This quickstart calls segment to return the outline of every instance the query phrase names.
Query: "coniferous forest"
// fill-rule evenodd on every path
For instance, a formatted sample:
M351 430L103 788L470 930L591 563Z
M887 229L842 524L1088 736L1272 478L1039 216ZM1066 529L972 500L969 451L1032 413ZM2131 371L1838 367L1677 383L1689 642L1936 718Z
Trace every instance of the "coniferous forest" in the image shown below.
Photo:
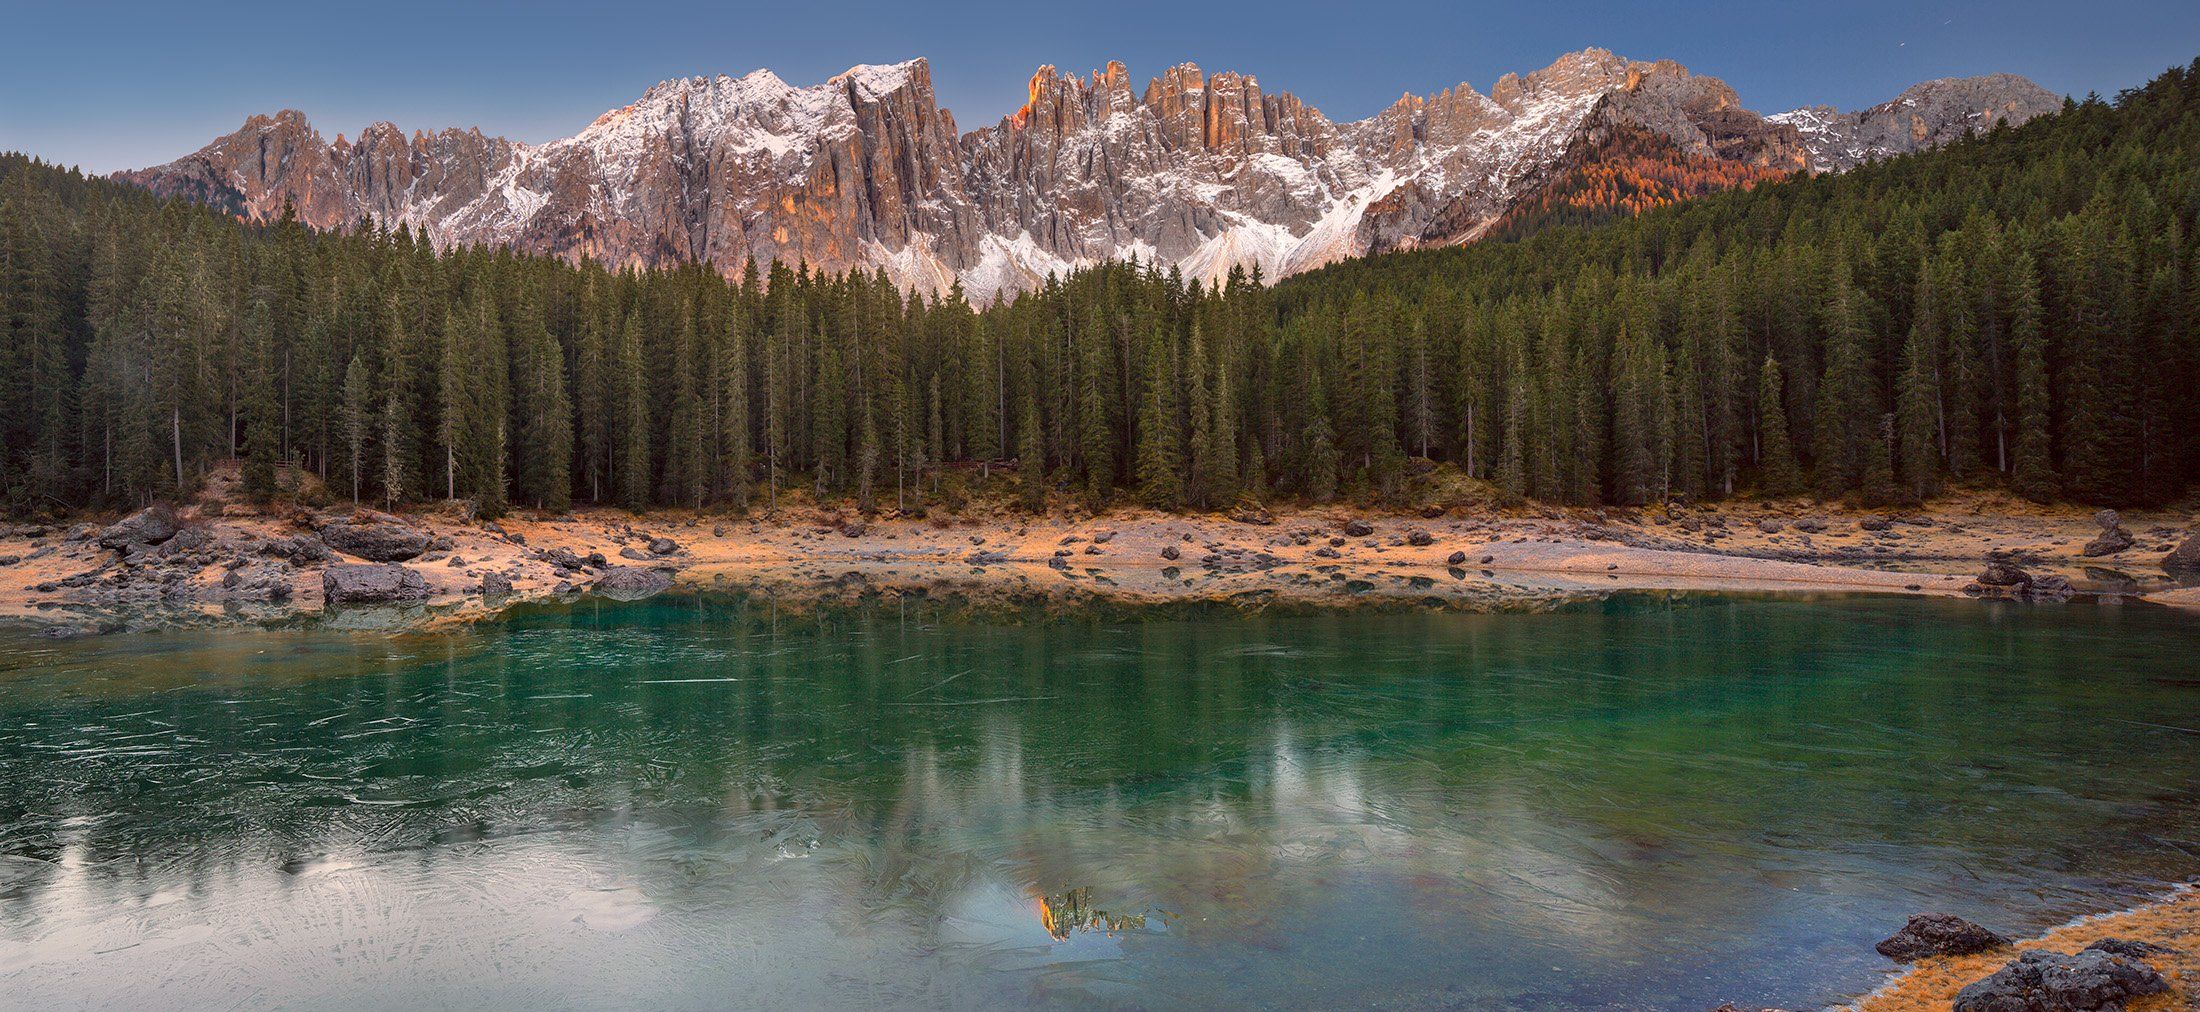
M484 249L437 250L403 227L318 234L289 221L257 226L19 156L0 157L0 504L14 514L122 506L187 493L216 465L241 458L247 492L272 496L291 468L318 476L333 494L381 504L464 497L489 516L506 507L765 505L792 488L868 506L922 502L946 467L992 474L1033 506L1051 495L1179 508L1398 496L1416 471L1450 465L1515 497L1583 504L1802 492L1882 504L1918 500L1948 486L2005 486L2034 499L2125 505L2175 501L2200 470L2200 61L2111 101L2088 100L2033 123L1833 176L1785 178L1624 217L1567 212L1470 247L1366 258L1265 287L1253 276L1206 288L1134 263L1092 267L1001 306L904 296L881 276L824 276L780 264L725 279L712 265L643 273Z

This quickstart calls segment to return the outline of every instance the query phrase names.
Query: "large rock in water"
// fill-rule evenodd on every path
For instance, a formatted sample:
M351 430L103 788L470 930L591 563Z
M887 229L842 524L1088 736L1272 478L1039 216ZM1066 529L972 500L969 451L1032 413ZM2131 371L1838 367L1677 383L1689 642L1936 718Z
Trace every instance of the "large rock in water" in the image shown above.
M154 505L134 513L101 531L97 537L97 543L106 548L126 551L130 548L161 543L173 537L179 530L178 520L173 510L166 505Z
M324 601L328 604L373 604L410 602L426 599L430 593L422 576L415 571L394 563L377 564L339 564L328 567L323 574Z
M619 600L635 600L659 593L669 588L672 582L670 574L658 569L639 567L615 567L606 571L592 586L597 593Z
M1971 954L2010 944L2007 938L1968 920L1944 913L1915 914L1893 935L1875 945L1875 950L1886 957L1902 962L1909 962L1926 956Z
M2126 1000L2169 991L2165 978L2143 962L2100 948L2089 948L2073 955L2030 949L1989 977L1968 985L1959 992L1953 1006L1955 1012L2086 1012L2123 1009Z
M319 534L328 547L345 554L375 562L399 562L413 559L427 550L431 539L426 532L394 519L355 519L330 523Z

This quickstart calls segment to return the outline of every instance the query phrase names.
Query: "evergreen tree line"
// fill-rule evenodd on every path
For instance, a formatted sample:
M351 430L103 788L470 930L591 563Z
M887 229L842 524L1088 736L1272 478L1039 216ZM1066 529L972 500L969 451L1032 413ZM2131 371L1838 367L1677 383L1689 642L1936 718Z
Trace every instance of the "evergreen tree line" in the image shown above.
M187 493L216 465L242 458L247 492L271 496L284 465L320 476L334 494L379 504L462 497L490 516L507 507L772 505L792 487L869 506L919 504L940 493L942 471L1003 472L1031 506L1054 494L1209 509L1251 498L1397 497L1431 464L1450 465L1522 498L1631 504L1756 492L1913 501L1951 484L2004 484L2034 498L2125 504L2175 500L2200 470L2200 239L2200 61L2108 103L2093 98L2033 123L1829 177L1796 177L1639 214L1459 248L1356 260L1265 288L1256 274L1205 287L1136 263L1095 266L1002 305L902 295L883 275L750 266L730 280L708 266L640 272L474 247L439 251L404 227L316 233L290 219L258 226L19 156L0 157L0 499L13 513L130 504Z

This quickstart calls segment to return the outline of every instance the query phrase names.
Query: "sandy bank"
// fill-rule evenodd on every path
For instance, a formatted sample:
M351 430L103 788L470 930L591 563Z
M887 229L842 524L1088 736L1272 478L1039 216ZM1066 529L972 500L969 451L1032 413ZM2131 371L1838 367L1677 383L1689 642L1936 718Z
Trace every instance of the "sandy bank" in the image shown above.
M403 521L427 534L431 548L401 564L418 574L427 594L394 621L412 626L469 620L517 602L584 590L610 566L661 568L680 585L775 590L833 586L1124 601L1431 601L1457 607L1495 608L1633 589L1960 595L1989 553L2010 553L2035 572L2064 574L2082 590L2200 607L2200 590L2180 589L2158 565L2191 520L2180 514L2126 516L2137 543L2116 558L2088 559L2079 550L2094 531L2091 513L1974 497L1900 515L1854 512L1800 500L1638 510L1454 509L1399 515L1339 506L1258 513L1182 515L1135 509L1026 516L995 507L897 517L802 505L742 516L674 511L639 516L603 508L552 516L523 510L491 524L471 521L456 504L407 513ZM101 629L184 621L284 621L323 614L321 569L331 561L268 559L273 543L308 538L351 508L251 510L216 483L201 501L179 511L199 550L119 553L95 542L100 517L73 524L17 524L0 531L0 616ZM281 581L287 592L239 600L239 575L250 589ZM509 593L484 594L484 580L511 585Z

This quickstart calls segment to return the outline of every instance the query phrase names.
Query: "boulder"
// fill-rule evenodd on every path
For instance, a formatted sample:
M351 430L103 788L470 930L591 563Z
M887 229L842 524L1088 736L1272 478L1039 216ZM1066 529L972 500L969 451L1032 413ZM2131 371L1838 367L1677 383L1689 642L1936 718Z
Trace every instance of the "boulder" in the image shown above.
M2129 999L2168 992L2170 984L2157 972L2143 962L2099 948L2089 948L2073 955L2030 949L1992 975L1962 988L1953 1005L1954 1012L2089 1012L2093 1010L2120 1010Z
M2130 548L2134 543L2134 537L2126 530L2120 527L2104 529L2101 534L2086 544L2081 551L2084 557L2099 557L2117 554Z
M1373 534L1373 526L1364 520L1353 520L1346 523L1343 529L1345 534L1350 537L1366 537Z
M483 575L481 579L480 592L484 598L496 598L510 595L513 591L513 585L509 576L498 572L491 572Z
M673 584L669 573L654 568L621 566L608 569L592 585L596 593L622 601L642 599L662 592Z
M324 601L331 605L396 603L423 600L429 596L429 589L419 573L395 563L355 564L330 565L323 573Z
M1467 560L1466 554L1462 551L1454 551L1447 559L1447 564L1455 567L1463 565Z
M654 556L665 556L677 553L681 548L674 540L667 537L655 537L648 542L648 552Z
M259 566L233 568L224 573L217 590L212 596L215 600L228 604L279 603L288 601L292 595L292 587L282 574L280 564L264 564Z
M1174 544L1164 545L1159 554L1165 559L1172 561L1180 559L1181 555L1180 549Z
M103 547L124 551L167 541L178 533L180 526L176 515L170 507L156 504L136 512L100 531L96 542Z
M1909 962L1926 956L1971 954L2007 945L2010 941L2001 935L1965 919L1944 913L1925 913L1911 916L1905 925L1893 935L1875 945L1876 952L1900 962Z
M2017 588L2028 587L2034 579L2022 569L2010 563L2002 561L1990 561L1977 578L1978 583L1987 587Z
M1415 529L1408 533L1406 540L1409 545L1417 547L1425 547L1433 544L1433 537L1427 530Z
M383 520L378 516L373 518L354 517L350 520L329 523L319 532L322 542L335 551L373 562L400 562L416 558L430 547L431 538L427 533L393 518Z
M2166 570L2200 573L2200 533L2189 537L2163 559L2162 564Z
M2141 960L2151 959L2156 957L2175 954L2177 950L2165 946L2138 940L2112 937L2099 939L2087 946L2086 949L2102 951L2132 959Z
M328 561L330 557L329 548L322 542L307 535L291 535L270 540L261 545L261 551L267 555L288 560L301 565Z
M2023 594L2025 599L2038 602L2064 601L2073 596L2076 590L2068 578L2055 574L2050 574L2034 578Z

